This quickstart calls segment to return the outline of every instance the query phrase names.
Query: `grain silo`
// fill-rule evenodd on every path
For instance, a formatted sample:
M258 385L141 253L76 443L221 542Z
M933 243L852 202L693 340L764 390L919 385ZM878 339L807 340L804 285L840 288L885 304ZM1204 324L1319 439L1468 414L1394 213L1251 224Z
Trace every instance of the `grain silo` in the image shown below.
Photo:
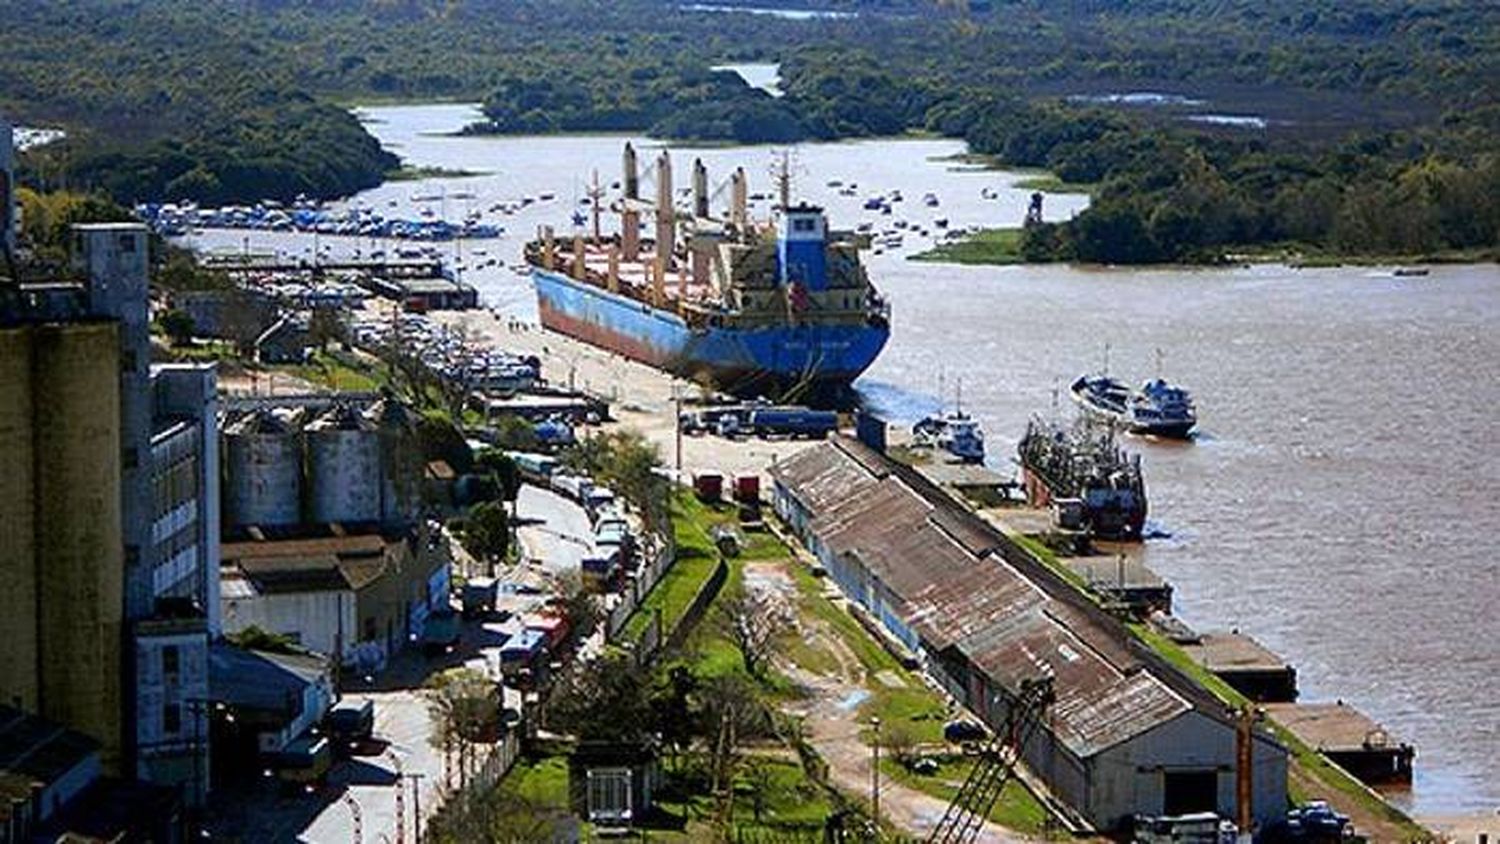
M366 411L365 419L376 431L379 443L381 474L381 515L383 523L390 525L406 525L412 522L420 512L423 463L415 434L416 426L411 409L393 397L385 396Z
M302 447L295 414L258 409L227 426L224 433L225 450L224 517L226 528L231 530L253 526L275 527L297 525L301 520L302 474Z
M341 405L333 408L306 427L308 458L308 520L313 523L375 523L381 519L381 460L379 440L374 427L354 406Z

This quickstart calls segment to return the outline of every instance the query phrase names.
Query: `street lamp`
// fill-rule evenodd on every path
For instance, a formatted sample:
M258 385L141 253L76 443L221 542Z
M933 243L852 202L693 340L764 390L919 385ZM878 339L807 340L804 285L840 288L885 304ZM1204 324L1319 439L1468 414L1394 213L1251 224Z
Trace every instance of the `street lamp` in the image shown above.
M880 819L879 797L880 781L880 734L881 720L877 715L870 719L875 737L872 746L873 757L872 774L872 817L878 834Z

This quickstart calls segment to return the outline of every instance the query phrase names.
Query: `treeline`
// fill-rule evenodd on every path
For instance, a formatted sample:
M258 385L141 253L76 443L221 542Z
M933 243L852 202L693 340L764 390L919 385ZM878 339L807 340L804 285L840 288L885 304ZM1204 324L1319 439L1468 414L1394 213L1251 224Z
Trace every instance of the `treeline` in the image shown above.
M1218 260L1229 251L1272 245L1326 252L1398 255L1493 250L1500 245L1500 151L1492 141L1500 127L1500 106L1452 114L1438 126L1418 130L1355 134L1336 143L1296 144L1151 126L1115 113L1050 105L981 101L933 114L938 127L965 137L974 151L991 155L1006 165L1049 168L1067 181L1100 183L1090 208L1067 223L1027 227L1020 248L1028 260L1077 260L1112 263Z
M194 199L213 203L342 195L373 185L396 164L337 102L358 98L470 98L484 101L485 131L518 133L596 130L646 132L673 139L782 142L932 131L958 136L1007 163L1050 167L1067 179L1102 183L1093 210L1073 224L1027 236L1033 253L1106 260L1182 260L1239 244L1291 241L1358 250L1453 248L1495 240L1490 208L1481 197L1493 174L1495 79L1500 79L1500 6L1435 0L1110 0L842 1L811 4L858 16L808 19L684 10L677 0L288 0L173 2L166 0L22 0L7 7L7 49L0 52L0 110L26 123L67 127L70 140L25 157L27 181L49 189L95 190L124 203L153 199ZM1193 131L1176 112L1090 108L1068 100L1067 94L1159 90L1209 97L1215 112L1245 108L1274 118L1265 132ZM778 61L785 97L771 97L714 66L745 61Z

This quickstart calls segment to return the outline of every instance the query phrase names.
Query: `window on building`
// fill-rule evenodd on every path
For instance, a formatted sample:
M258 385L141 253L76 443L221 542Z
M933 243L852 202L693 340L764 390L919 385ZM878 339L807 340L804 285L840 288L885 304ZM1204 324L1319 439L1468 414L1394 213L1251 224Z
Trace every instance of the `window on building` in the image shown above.
M793 221L793 230L800 232L810 232L815 230L816 226L814 220L808 219L798 219Z
M162 655L162 659L163 673L168 680L173 680L178 677L180 670L180 654L178 646L174 645L163 646Z
M170 735L175 735L181 732L181 709L179 704L175 703L164 704L162 714L163 732Z

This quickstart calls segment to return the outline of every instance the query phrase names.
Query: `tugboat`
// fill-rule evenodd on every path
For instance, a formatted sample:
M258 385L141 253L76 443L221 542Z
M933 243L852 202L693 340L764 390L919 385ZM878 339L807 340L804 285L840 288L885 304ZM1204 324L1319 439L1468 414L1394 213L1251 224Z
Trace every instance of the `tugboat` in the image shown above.
M961 411L926 417L913 426L913 433L919 443L935 446L944 450L966 463L982 463L985 455L984 435L976 420Z
M1085 419L1071 427L1034 418L1017 448L1028 504L1039 508L1068 501L1081 508L1084 524L1091 534L1102 539L1133 541L1140 539L1147 512L1147 500L1139 456L1127 454L1116 446L1112 427L1091 427Z

